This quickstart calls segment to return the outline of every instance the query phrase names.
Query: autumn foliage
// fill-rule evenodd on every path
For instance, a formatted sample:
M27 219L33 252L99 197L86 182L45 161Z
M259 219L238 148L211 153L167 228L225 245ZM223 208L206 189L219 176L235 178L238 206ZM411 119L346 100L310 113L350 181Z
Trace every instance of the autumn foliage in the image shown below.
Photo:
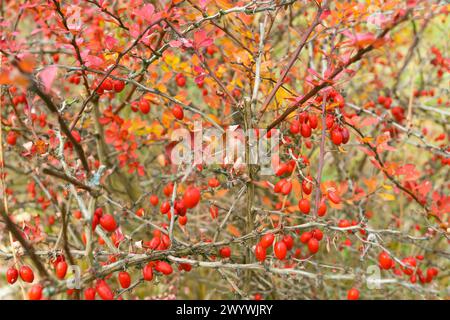
M450 65L448 51L449 5L442 1L359 1L293 0L245 1L223 0L72 0L4 0L0 6L1 112L0 299L352 299L445 299L449 277L450 149L448 88ZM245 152L226 163L176 163L171 156L181 142L171 138L177 130L186 129L194 137L198 122L205 129L253 131L259 139L279 133L271 175L262 174L260 165L250 162L250 142L245 136L239 143ZM200 149L213 146L217 141L204 141Z

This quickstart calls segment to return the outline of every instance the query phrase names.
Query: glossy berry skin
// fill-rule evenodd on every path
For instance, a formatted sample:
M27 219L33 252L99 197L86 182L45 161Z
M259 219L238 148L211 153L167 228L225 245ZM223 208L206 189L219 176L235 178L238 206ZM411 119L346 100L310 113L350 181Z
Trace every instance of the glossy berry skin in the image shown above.
M220 257L221 256L223 258L229 258L231 255L231 249L228 247L224 247L219 250Z
M343 140L342 134L340 130L336 128L332 130L330 136L333 143L333 144L338 145L342 144Z
M6 142L10 145L12 146L16 145L17 139L17 134L13 131L9 131L6 138Z
M61 261L57 263L55 268L55 272L58 279L64 279L66 275L68 267L67 263L65 261Z
M131 278L128 272L124 271L120 271L118 275L118 278L120 285L123 289L127 289L131 284Z
M260 243L262 246L262 247L266 249L272 246L275 236L271 233L267 233L269 234L266 234L261 238Z
M319 248L319 241L315 238L314 237L309 240L307 246L308 244L308 249L311 254L314 254L318 252Z
M309 242L308 241L312 238L313 235L312 232L304 232L300 237L300 241L305 244Z
M317 213L319 217L325 216L325 215L327 211L327 205L326 207L325 201L321 201L319 205Z
M257 260L261 262L265 260L266 258L266 249L259 243L258 243L255 248L255 256Z
M315 229L313 232L313 237L319 241L321 241L323 237L323 232L319 229Z
M95 300L96 290L93 288L90 287L85 289L84 294L85 300Z
M41 285L39 284L34 284L30 289L28 293L28 296L29 300L41 300L42 298L42 291L43 289Z
M386 270L391 269L393 265L393 261L390 257L388 253L384 252L381 252L378 257L379 263L380 268Z
M182 107L178 105L175 105L172 110L172 113L176 119L181 120L184 118L184 113Z
M12 267L9 267L6 273L6 277L7 281L9 284L13 284L17 281L19 274L18 270L16 268Z
M143 278L146 281L151 281L153 278L153 269L151 264L146 264L142 270Z
M285 235L282 240L286 245L287 249L287 250L291 250L293 248L294 244L294 240L292 236L290 235Z
M358 300L359 298L359 290L355 288L351 288L347 293L347 299L350 300Z
M339 204L341 201L340 197L333 192L334 191L330 191L329 190L328 195L329 200L336 204Z
M309 214L310 210L310 203L308 199L301 199L298 204L298 206L300 210L303 214Z
M26 266L22 266L19 270L19 273L21 278L24 282L31 283L34 281L34 275L33 271L30 267Z
M125 87L125 83L123 81L119 80L114 80L113 83L113 87L114 91L118 93L122 91Z
M149 200L152 205L152 206L156 206L159 202L159 200L158 196L154 195L151 195L149 199Z
M111 289L107 283L103 281L101 283L96 286L96 291L102 300L112 300L114 299L114 295Z
M165 275L170 275L173 271L173 270L172 266L168 263L164 261L157 261L155 266L155 270Z
M112 232L116 230L117 226L117 224L114 218L111 214L104 214L100 219L100 224L102 227L104 229L109 232Z
M201 195L199 189L195 187L189 187L185 192L183 196L183 201L186 208L193 208L199 203Z
M287 254L287 247L285 242L283 241L279 241L275 243L274 250L275 256L280 260L284 260Z
M147 100L143 99L139 101L139 107L140 111L144 114L148 114L150 111L150 104Z

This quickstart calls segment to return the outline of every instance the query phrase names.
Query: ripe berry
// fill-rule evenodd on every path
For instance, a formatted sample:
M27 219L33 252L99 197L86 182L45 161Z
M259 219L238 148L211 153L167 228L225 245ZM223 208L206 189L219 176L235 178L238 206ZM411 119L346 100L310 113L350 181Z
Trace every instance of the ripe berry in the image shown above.
M157 205L159 201L158 196L154 195L151 195L149 200L152 205L155 206Z
M61 261L56 264L55 271L57 278L62 279L64 279L66 275L68 266L66 262L65 261Z
M219 186L220 186L220 181L216 178L211 178L208 180L208 184L211 188L215 188Z
M200 192L198 188L194 187L189 187L185 192L183 196L183 201L186 208L193 208L199 203L200 199Z
M96 289L97 294L100 296L102 300L112 300L114 299L114 295L111 289L107 283L104 280L97 284Z
M117 226L116 222L113 216L109 214L104 214L100 219L100 225L107 231L112 232L116 230Z
M328 195L329 200L336 204L339 204L341 201L340 197L334 192L329 190Z
M17 134L13 131L9 131L6 138L7 143L12 146L16 145L17 138Z
M298 120L294 120L291 124L289 129L292 134L298 134L300 131L300 124Z
M347 295L347 299L350 300L358 300L359 298L359 290L355 288L351 288L348 292Z
M85 289L84 294L85 300L95 300L96 290L93 288L90 287Z
M275 243L274 250L275 256L280 260L286 259L285 258L287 254L287 247L284 241L279 241Z
M381 269L383 269L387 270L393 267L393 261L390 257L388 253L383 251L383 252L380 253L378 258L379 260L379 265Z
M224 247L219 250L220 257L221 256L223 258L229 258L231 255L231 249L228 247Z
M151 264L150 263L146 265L145 265L143 269L142 268L143 279L146 281L151 281L153 278L153 268Z
M165 275L170 275L173 271L172 266L168 263L164 261L157 261L155 266L155 270L159 272L164 274Z
M343 144L346 144L349 140L350 139L350 135L349 130L345 127L341 129L342 141Z
M218 207L217 207L213 205L211 205L209 209L210 214L212 219L216 219L218 216Z
M114 91L118 93L122 91L125 87L125 83L123 81L119 80L114 80L113 83L113 87Z
M259 243L258 243L255 248L255 256L257 260L262 262L263 261L266 259L266 249Z
M322 200L319 205L318 210L318 216L322 217L323 216L326 214L327 208L324 200Z
M177 74L175 79L178 86L180 87L184 87L186 83L186 78L181 74Z
M102 82L101 87L103 90L108 91L112 90L113 88L113 84L111 80L110 79L106 79L106 80Z
M313 237L319 241L322 240L323 236L323 232L319 229L315 229L313 232Z
M175 105L172 110L172 113L176 119L181 120L183 119L184 115L184 113L182 107L178 105Z
M340 145L343 141L343 137L341 131L338 129L336 128L331 131L331 138L332 142L336 145Z
M29 300L41 300L42 298L42 289L43 289L41 285L39 284L34 284L30 289L28 293L28 296Z
M301 126L301 135L305 138L306 138L310 137L312 133L311 128L308 124L304 123Z
M312 190L312 182L311 184L312 179L309 175L307 178L302 181L302 188L303 192L307 195L311 194Z
M8 283L10 284L14 284L17 280L19 273L17 269L13 267L9 267L6 273L6 278Z
M32 283L34 279L34 275L33 271L30 267L26 266L22 266L21 268L20 266L19 272L20 276L23 281L28 283Z
M292 236L290 235L285 235L282 240L282 241L286 244L287 250L291 250L294 244L294 240Z
M139 102L139 107L140 111L144 114L148 114L150 111L150 104L147 100L143 99L142 98Z
M311 254L314 254L318 252L319 248L319 241L315 238L311 238L308 242L308 249Z
M261 238L260 243L261 244L263 248L270 248L268 247L272 246L275 236L271 233L267 233L269 234L266 234Z
M300 241L305 244L309 242L308 241L312 238L313 235L312 232L304 232L300 237Z
M140 209L136 210L136 213L135 213L138 217L142 217L144 215L145 211L143 208L138 208Z
M310 210L310 204L309 200L304 198L299 201L298 206L301 212L305 214L309 214Z
M130 286L131 282L131 278L128 272L124 271L120 271L118 275L118 279L121 287L124 289L128 288Z

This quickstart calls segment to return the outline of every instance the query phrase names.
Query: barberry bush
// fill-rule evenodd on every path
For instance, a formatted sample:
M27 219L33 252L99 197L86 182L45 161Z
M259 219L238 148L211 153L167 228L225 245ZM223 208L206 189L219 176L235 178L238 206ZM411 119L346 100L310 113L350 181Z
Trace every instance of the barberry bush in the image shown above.
M0 5L1 111L0 298L7 299L381 299L442 299L448 296L450 185L449 82L450 60L448 56L449 6L446 1L208 0L4 0ZM268 150L270 174L251 156L255 146L254 142L275 141ZM173 154L190 155L207 150L219 153L221 162L209 163L207 158L177 162ZM219 133L215 139L196 135L212 128ZM229 133L239 136L226 146L220 143ZM224 150L242 150L225 157ZM178 139L179 132L187 132L187 139Z

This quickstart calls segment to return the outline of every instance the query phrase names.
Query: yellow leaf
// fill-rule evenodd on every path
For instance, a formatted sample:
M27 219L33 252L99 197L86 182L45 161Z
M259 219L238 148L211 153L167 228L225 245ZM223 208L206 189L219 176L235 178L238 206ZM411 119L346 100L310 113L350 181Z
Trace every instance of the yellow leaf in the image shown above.
M384 189L388 190L392 190L392 186L384 184L382 185Z
M379 196L386 201L391 201L395 200L395 196L391 194L384 193L380 193Z

